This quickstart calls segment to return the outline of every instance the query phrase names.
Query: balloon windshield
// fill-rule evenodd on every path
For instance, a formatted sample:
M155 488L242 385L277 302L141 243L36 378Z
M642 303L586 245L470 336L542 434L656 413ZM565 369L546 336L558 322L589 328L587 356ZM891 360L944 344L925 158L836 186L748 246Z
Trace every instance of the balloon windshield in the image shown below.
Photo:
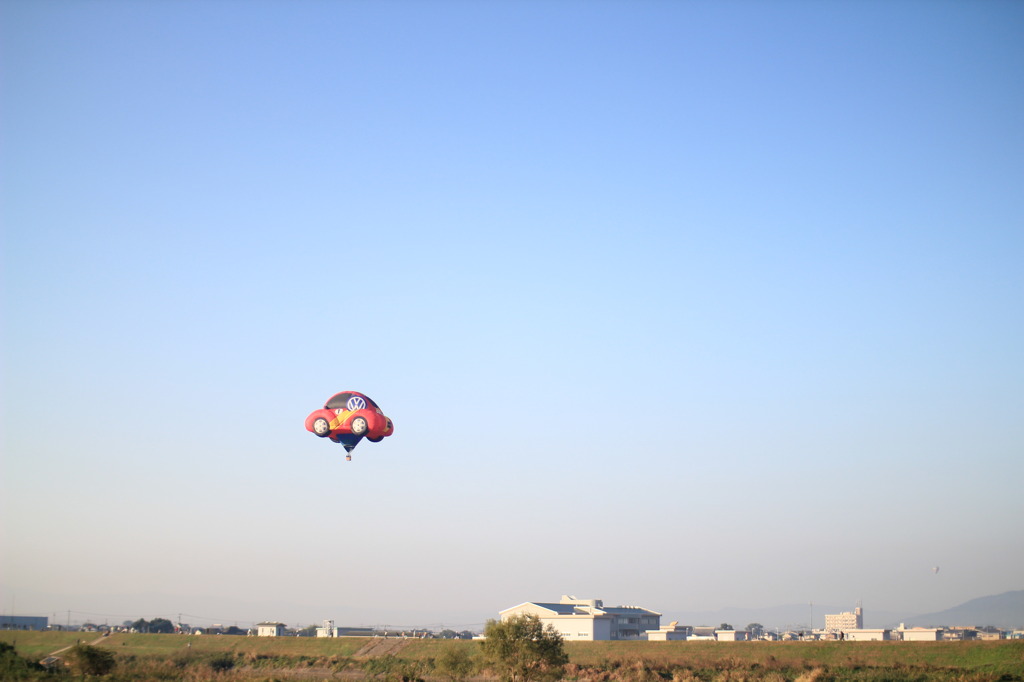
M325 409L334 409L355 410L362 409L368 406L374 408L379 409L378 405L371 399L364 395L353 392L343 392L335 395L330 398L325 405Z

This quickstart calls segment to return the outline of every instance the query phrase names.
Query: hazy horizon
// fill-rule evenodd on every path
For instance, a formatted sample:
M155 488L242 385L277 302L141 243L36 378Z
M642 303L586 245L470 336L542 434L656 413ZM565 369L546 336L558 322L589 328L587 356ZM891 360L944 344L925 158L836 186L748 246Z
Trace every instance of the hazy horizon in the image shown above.
M487 620L498 617L498 612L517 604L504 604L490 612L484 610L455 613L442 610L409 612L388 605L356 611L341 604L298 604L286 601L264 601L255 596L250 599L229 599L210 596L182 597L153 593L143 594L72 596L28 595L32 603L73 604L89 610L70 608L17 614L49 617L51 624L59 625L88 623L117 625L130 620L164 618L193 626L234 625L245 628L263 621L282 622L291 627L302 627L329 619L344 627L386 627L405 629L421 628L481 631ZM717 625L714 619L729 618L758 613L757 620L767 627L801 627L810 622L817 628L823 627L825 614L850 611L859 606L863 608L866 627L890 626L898 620L911 619L926 613L888 610L884 604L831 604L810 602L764 605L757 607L735 604L699 610L678 607L662 610L657 600L653 603L627 605L640 606L661 613L663 624L676 620L691 625ZM562 595L526 601L558 602ZM604 605L610 607L628 604L604 600ZM731 623L740 629L749 623L745 620ZM963 604L949 604L937 611L945 611ZM704 617L705 622L695 622L693 616ZM999 595L977 595L974 599ZM146 605L140 610L133 610L139 604ZM10 609L3 609L2 614L10 614Z
M334 618L338 623L475 623L515 604L570 594L665 612L815 603L926 613L1023 587L1024 431L1024 4L1007 2L361 2L11 2L0 4L2 339L0 609L28 614L104 613L115 597L125 617L240 616L200 611L204 604L250 604L252 619ZM368 393L396 423L392 438L358 445L348 463L341 448L303 430L304 417L341 389Z

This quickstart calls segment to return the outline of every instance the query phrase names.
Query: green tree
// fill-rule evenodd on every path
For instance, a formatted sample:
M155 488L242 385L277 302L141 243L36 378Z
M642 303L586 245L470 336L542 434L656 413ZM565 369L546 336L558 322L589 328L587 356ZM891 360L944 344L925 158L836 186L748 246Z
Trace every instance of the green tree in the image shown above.
M175 629L174 625L170 620L163 618L155 618L149 622L149 632L154 633L160 633L167 634L174 633Z
M108 650L88 645L78 644L70 650L67 658L73 670L80 675L87 676L93 675L100 676L110 674L116 665L116 661L114 653Z
M764 633L764 626L759 623L755 622L747 625L746 630L750 632L752 637L755 639L760 638Z
M564 674L564 667L568 660L561 635L550 624L545 627L537 616L523 615L500 621L490 620L486 624L482 646L484 657L494 668L504 682L527 682L533 680L559 680Z
M437 673L446 677L454 682L460 682L467 679L474 671L476 667L472 657L467 650L465 645L452 643L445 648L435 662L434 666Z
M719 627L718 626L718 630L726 630L730 631L734 630L734 628L731 624L727 623L721 623Z

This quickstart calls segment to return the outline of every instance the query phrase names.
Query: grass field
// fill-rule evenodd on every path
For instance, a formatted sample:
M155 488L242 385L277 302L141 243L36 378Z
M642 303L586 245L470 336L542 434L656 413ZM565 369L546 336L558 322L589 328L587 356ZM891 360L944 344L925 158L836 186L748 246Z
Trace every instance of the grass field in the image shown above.
M956 680L966 682L995 682L1001 680L1024 680L1024 640L933 642L570 642L565 645L570 658L566 679L593 682L608 680L652 681L657 680L726 682L743 680L802 681ZM108 680L218 680L222 681L328 679L447 679L436 672L432 664L446 651L457 647L479 661L479 643L470 641L355 638L265 638L234 636L205 636L117 634L105 638L91 633L1 631L0 641L14 644L19 655L36 660L81 641L113 652L120 663ZM492 680L485 671L477 671L475 680Z

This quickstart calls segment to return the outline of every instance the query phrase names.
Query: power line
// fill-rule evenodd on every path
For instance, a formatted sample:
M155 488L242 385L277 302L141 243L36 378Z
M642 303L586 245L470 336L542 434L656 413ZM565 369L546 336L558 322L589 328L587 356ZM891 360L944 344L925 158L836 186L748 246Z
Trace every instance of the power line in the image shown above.
M98 616L110 618L129 618L138 617L133 615L127 614L109 614L90 612L84 612L80 611L70 610L69 612L77 615Z

